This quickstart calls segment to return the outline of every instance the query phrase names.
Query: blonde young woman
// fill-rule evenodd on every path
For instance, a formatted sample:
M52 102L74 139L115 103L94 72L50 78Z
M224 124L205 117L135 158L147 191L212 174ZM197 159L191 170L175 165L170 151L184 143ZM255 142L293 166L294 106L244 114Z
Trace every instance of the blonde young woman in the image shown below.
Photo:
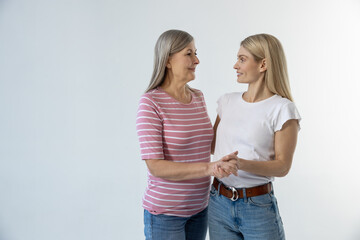
M190 34L179 30L170 30L163 33L159 38L155 47L154 69L150 83L145 93L140 100L136 123L142 158L146 162L148 169L148 184L143 199L145 233L146 239L167 240L173 239L177 240L190 239L198 240L205 239L207 227L207 211L210 183L210 177L215 175L219 177L228 176L232 173L237 174L236 156L231 154L216 162L210 162L211 146L213 138L213 129L207 112L203 95L201 91L189 87L187 83L195 79L195 71L199 63L193 38ZM216 171L219 167L222 171Z
M241 43L240 48L237 54L237 61L234 66L237 74L237 82L249 85L247 91L228 93L219 98L217 111L218 113L214 128L216 135L214 154L215 158L230 152L238 151L238 174L219 179L215 178L212 186L209 207L209 231L211 240L223 239L270 240L285 239L283 227L272 185L273 177L283 177L289 172L294 154L299 126L300 116L293 101L290 91L285 57L281 43L273 36L266 34L259 34L245 38Z

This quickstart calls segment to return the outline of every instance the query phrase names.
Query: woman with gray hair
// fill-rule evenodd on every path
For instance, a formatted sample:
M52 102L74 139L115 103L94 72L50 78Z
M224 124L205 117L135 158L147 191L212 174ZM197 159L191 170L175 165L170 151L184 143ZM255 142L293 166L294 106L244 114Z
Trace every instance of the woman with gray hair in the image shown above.
M141 97L137 115L136 126L140 144L142 159L146 162L148 170L148 184L143 199L145 233L146 239L167 240L174 239L178 240L187 239L201 240L205 239L207 227L207 208L209 196L210 178L217 172L217 177L224 177L237 172L235 154L230 154L215 162L210 162L211 146L213 135L212 125L208 116L202 91L188 87L187 83L195 79L196 68L199 63L193 38L190 34L179 30L170 30L163 33L159 38L155 47L154 69L150 83L145 93Z

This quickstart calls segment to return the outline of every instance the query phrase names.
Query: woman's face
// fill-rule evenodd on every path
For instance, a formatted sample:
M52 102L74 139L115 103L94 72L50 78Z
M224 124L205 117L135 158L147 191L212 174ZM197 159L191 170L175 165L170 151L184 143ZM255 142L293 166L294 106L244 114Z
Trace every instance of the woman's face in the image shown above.
M241 46L238 52L237 57L237 61L234 66L233 68L236 70L237 74L237 82L242 83L253 83L261 79L264 74L263 73L264 71L262 67L263 63L264 62L259 62L255 61L255 60L251 53L246 50L243 46Z
M196 55L196 51L197 51L195 47L194 41L193 41L187 45L183 50L174 54L169 58L167 66L168 72L173 78L178 79L182 81L187 82L192 80L195 79L195 70L198 64L199 64L199 60Z

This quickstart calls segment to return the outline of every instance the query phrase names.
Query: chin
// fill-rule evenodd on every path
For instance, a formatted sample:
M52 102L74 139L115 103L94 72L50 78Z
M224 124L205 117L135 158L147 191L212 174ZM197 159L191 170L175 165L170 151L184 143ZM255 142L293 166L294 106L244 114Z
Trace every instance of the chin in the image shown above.
M191 81L195 79L195 73L193 76L189 77L188 81Z
M245 81L245 80L237 78L237 82L240 83L249 83Z

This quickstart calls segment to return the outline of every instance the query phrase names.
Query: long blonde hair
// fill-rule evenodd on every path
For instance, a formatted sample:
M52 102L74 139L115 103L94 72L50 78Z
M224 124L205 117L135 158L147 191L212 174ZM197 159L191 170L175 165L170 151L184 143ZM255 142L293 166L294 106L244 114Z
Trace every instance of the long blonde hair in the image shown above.
M271 92L279 95L293 101L291 93L289 81L288 76L287 65L285 56L282 45L278 39L271 35L267 34L257 34L246 38L239 44L251 53L257 62L258 62L264 59L266 60L267 69L265 73L265 83L268 88Z
M156 43L154 51L154 62L153 73L149 84L145 92L147 92L157 87L162 84L165 78L166 74L166 65L170 56L184 49L187 45L193 41L193 37L188 33L184 31L178 30L168 30L160 35Z

